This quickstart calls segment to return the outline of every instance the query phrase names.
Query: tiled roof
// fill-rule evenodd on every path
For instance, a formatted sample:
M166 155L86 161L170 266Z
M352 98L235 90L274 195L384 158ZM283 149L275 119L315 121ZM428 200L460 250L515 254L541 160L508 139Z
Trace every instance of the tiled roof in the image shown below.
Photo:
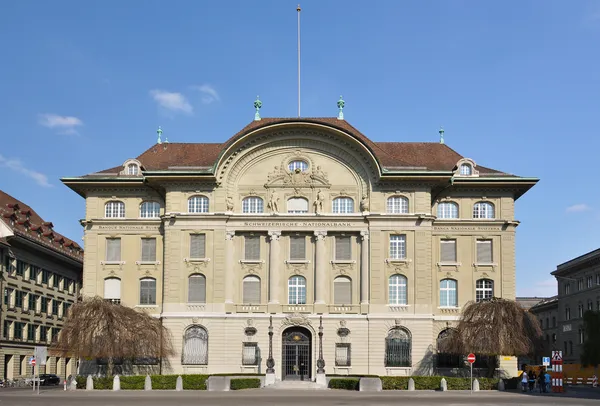
M19 236L42 245L59 253L79 261L83 261L83 249L75 242L54 231L52 223L44 220L29 206L8 194L0 190L0 218L13 232L17 236Z

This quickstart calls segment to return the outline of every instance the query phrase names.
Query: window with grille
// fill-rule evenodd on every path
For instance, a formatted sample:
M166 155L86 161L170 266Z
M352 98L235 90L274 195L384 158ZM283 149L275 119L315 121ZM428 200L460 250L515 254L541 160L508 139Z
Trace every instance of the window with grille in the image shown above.
M350 236L335 236L335 261L348 261L352 259L352 253L351 246L352 242Z
M411 348L412 344L410 334L406 329L397 327L392 329L388 334L385 341L385 367L411 367Z
M461 164L460 169L460 175L467 176L473 175L472 174L472 169L471 165L467 164Z
M443 202L438 204L437 217L441 219L455 219L459 218L459 208L457 203L451 202Z
M288 199L287 204L287 209L288 213L293 213L297 214L308 213L309 205L308 201L307 199L298 197L296 197Z
M134 163L130 163L127 167L127 174L130 175L138 175L139 171L139 169L138 165Z
M440 241L440 262L445 263L456 263L457 259L456 240L454 239L446 239Z
M455 330L448 328L439 333L436 342L438 351L436 355L436 366L439 368L460 368L462 363L462 356L458 354L453 354L447 353L440 351L443 345L445 340L451 340L451 335L455 333Z
M204 275L199 274L195 274L188 277L188 303L206 303L206 279Z
M349 197L338 197L333 200L332 204L333 214L341 214L354 213L354 208L353 210L354 204L353 199Z
M156 305L156 280L152 278L144 278L140 280L140 305Z
M140 217L143 218L159 218L160 216L160 204L157 202L151 201L142 202L140 206Z
M404 275L397 275L399 274L390 276L389 281L389 305L407 305L407 279Z
M119 201L111 201L106 203L105 208L105 217L108 218L124 218L125 216L125 205L123 202Z
M477 240L477 264L489 264L493 263L493 257L492 240Z
M142 238L141 241L142 255L141 262L156 262L156 238Z
M390 258L397 260L402 259L406 259L406 235L390 235L389 246Z
M244 342L242 350L242 365L258 365L259 361L259 353L257 343L253 342Z
M306 281L304 277L300 276L292 276L288 281L288 304L293 304L297 305L302 304L306 304Z
M206 246L206 238L205 234L190 234L190 259L204 259L206 256L205 248Z
M264 209L264 204L263 200L259 197L247 197L242 200L242 213L263 213Z
M118 278L106 278L104 281L104 299L120 305L121 295L121 280Z
M188 213L208 213L209 209L209 199L204 196L193 196L188 199Z
M185 331L182 354L182 364L187 365L207 365L208 361L208 333L203 327L197 326L191 326Z
M452 279L445 279L440 281L440 307L458 307L457 292L457 281Z
M335 352L335 365L338 366L347 367L351 366L351 343L336 343Z
M488 279L480 279L476 281L476 302L478 302L489 299L493 298L493 281Z
M494 205L489 202L479 202L474 204L473 211L473 219L495 219L494 209Z
M387 213L396 214L405 214L409 212L408 198L401 196L393 196L387 199Z
M261 285L260 278L253 276L246 276L243 280L243 304L257 304L261 303Z
M106 262L121 262L121 238L107 238L106 241Z
M338 277L334 279L334 305L348 305L352 304L352 283L350 277Z
M293 160L295 161L291 161L288 165L289 172L293 172L297 169L298 169L303 172L307 170L308 168L308 163L302 160Z
M290 236L290 261L302 261L306 259L306 236Z
M260 260L260 236L245 236L244 241L244 259L250 261L256 261Z

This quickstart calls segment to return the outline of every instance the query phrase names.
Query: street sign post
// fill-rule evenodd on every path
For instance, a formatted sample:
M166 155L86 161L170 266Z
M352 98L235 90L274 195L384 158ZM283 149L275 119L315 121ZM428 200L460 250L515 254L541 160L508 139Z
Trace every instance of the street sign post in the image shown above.
M471 380L471 395L473 391L473 363L475 362L476 358L475 354L473 353L469 353L467 359L470 364Z
M542 365L546 367L550 366L550 359L552 358L548 357L542 357Z
M552 391L560 393L564 392L563 379L563 360L562 351L552 351L551 363L553 367L552 382Z
M36 361L35 357L31 357L30 359L30 363L32 366L32 386L34 393L35 391L35 369Z

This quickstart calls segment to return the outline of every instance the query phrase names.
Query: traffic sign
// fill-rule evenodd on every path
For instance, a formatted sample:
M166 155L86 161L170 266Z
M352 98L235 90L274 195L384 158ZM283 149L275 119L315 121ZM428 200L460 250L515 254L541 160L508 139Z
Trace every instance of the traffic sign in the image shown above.
M36 359L35 358L31 360L31 365L34 366L36 365Z
M545 366L550 366L550 357L542 357L542 365Z
M475 354L471 353L470 353L467 358L468 362L471 364L473 364L474 363L476 359Z
M562 361L563 357L562 356L562 351L552 351L552 360L557 361Z
M28 361L29 364L32 365L33 365L33 361L35 360L35 357L31 356Z

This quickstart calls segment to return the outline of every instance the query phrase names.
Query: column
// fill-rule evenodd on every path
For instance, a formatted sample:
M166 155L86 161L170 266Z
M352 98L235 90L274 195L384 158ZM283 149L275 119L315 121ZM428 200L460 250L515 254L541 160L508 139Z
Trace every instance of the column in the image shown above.
M369 304L369 274L370 268L369 245L369 231L360 231L362 241L361 246L361 258L360 289L361 295L360 299L362 304Z
M269 304L279 304L279 292L281 288L279 278L281 272L279 256L280 252L280 241L281 231L269 231L268 234L270 238L269 263Z
M234 245L233 241L235 233L235 231L225 231L225 268L224 273L225 295L225 304L233 304L233 297L234 275L234 262L233 264L234 256Z
M324 305L328 289L328 271L325 240L328 231L315 231L314 233L316 241L315 250L316 250L315 277L315 305Z

